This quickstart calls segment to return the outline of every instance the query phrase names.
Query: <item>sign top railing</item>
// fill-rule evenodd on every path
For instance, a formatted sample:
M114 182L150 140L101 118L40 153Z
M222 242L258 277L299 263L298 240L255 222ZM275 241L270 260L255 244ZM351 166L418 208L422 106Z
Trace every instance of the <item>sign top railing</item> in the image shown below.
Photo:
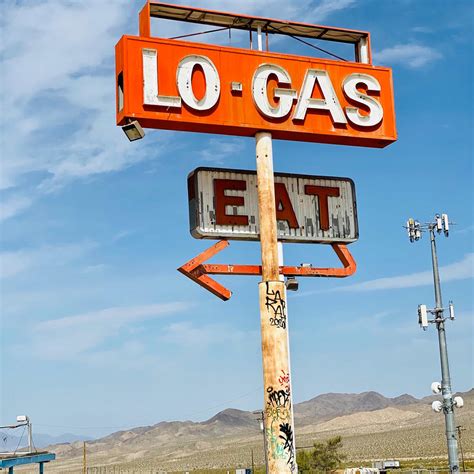
M211 25L224 28L238 29L248 31L260 31L267 34L276 34L300 37L351 44L355 45L356 62L371 63L370 46L370 34L364 31L318 25L239 14L166 3L153 0L148 0L140 13L140 36L150 36L150 17L156 18Z

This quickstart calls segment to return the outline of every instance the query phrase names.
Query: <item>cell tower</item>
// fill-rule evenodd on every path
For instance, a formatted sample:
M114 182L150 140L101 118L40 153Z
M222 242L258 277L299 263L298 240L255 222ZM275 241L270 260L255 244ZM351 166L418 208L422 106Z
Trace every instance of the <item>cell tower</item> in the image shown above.
M436 214L434 221L422 224L418 221L411 218L407 221L406 229L411 243L420 240L423 232L429 231L430 236L435 298L435 309L430 309L424 304L418 305L418 321L422 330L427 330L429 324L435 324L438 331L438 336L442 378L441 382L433 382L430 387L435 394L442 393L443 401L436 400L432 404L432 408L437 414L444 411L450 473L459 473L458 444L454 414L454 408L462 408L464 402L461 397L452 395L445 328L445 322L448 318L444 318L444 310L449 310L449 320L455 320L454 305L450 300L448 308L443 308L436 247L436 234L443 233L448 238L450 224L447 214ZM428 315L434 316L431 320Z

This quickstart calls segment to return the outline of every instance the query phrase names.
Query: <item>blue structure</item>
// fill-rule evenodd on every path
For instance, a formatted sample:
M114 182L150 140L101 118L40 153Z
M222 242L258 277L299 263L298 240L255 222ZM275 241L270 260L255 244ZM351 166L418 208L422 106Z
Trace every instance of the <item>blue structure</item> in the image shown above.
M44 474L44 463L51 462L49 461L55 460L56 456L55 454L46 452L41 452L39 453L13 454L13 453L4 454L0 454L0 469L8 469L8 474L13 474L15 466L38 463L39 467L39 474Z

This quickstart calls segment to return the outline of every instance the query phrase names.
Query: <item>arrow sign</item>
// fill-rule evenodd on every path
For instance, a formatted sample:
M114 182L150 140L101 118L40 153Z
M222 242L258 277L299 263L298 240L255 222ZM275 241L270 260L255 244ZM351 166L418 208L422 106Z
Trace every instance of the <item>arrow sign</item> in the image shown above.
M195 282L221 299L227 301L232 296L232 292L216 281L208 276L209 274L242 275L261 275L262 269L260 265L241 265L219 264L205 264L205 262L231 244L225 240L221 240L208 249L189 261L177 270ZM356 270L356 264L346 245L334 243L331 246L339 258L343 266L342 268L314 268L311 266L280 266L280 274L286 276L315 277L321 277L344 278L353 275Z
M189 261L177 270L182 273L194 281L198 284L212 293L216 296L225 301L231 298L232 292L208 276L206 275L206 271L202 264L204 262L225 248L230 244L226 241L222 240Z

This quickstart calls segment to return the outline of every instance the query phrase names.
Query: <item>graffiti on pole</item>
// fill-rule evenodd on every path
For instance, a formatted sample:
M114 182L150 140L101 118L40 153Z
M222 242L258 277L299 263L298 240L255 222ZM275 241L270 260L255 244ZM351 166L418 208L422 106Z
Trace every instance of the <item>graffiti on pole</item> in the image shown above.
M267 438L269 442L273 459L285 459L286 456L285 451L283 446L280 442L274 430L272 424L266 431Z
M286 329L286 301L283 299L279 290L274 290L270 289L269 282L266 282L266 300L265 304L267 309L274 317L270 317L270 324L279 328Z
M287 464L288 463L292 472L294 471L296 467L295 462L295 458L294 439L292 426L288 423L283 423L285 424L280 424L280 434L279 438L283 440L284 443L283 448L287 452L288 458Z
M281 370L282 375L278 378L278 383L279 381L280 385L285 387L285 389L289 391L289 384L290 380L289 373L284 371L285 370Z
M277 380L281 387L275 388L271 386L266 389L267 397L265 414L269 427L267 433L271 449L270 449L273 459L286 459L291 472L295 472L296 468L294 444L293 422L291 414L292 404L290 386L290 377L288 372L281 370L281 374Z
M291 405L291 401L290 392L286 390L274 390L273 387L268 387L267 390L268 396L268 400L267 405L270 405L272 407L286 407Z

